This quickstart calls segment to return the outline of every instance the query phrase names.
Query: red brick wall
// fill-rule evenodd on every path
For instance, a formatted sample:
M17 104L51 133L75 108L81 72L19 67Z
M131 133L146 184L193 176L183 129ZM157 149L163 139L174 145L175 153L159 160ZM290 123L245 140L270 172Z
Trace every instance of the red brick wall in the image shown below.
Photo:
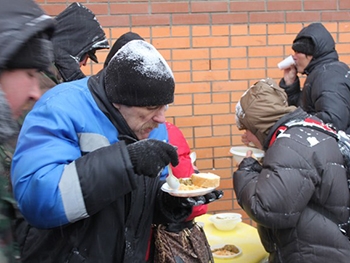
M291 42L303 26L313 22L322 22L332 34L337 44L340 59L349 64L350 60L350 0L251 0L231 1L131 0L126 1L100 0L79 1L93 11L102 25L112 45L119 36L128 31L134 31L142 36L159 50L173 69L176 81L176 95L174 104L168 109L168 120L179 126L187 138L192 149L197 152L197 165L202 172L209 171L221 176L221 188L226 193L223 199L209 206L210 212L236 210L243 213L234 197L232 175L235 165L229 152L231 145L240 145L240 133L236 128L234 115L236 102L247 88L257 80L268 76L278 81L282 73L276 66L281 59L291 53ZM72 2L64 0L36 0L46 12L52 16L56 15ZM99 71L107 54L105 51L97 51L100 64L90 64L83 71L89 75ZM245 221L249 221L247 215Z

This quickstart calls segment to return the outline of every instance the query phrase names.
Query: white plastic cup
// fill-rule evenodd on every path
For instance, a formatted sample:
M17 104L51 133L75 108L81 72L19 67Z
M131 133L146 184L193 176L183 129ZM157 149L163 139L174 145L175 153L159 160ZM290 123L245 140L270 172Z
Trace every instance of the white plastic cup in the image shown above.
M277 66L278 66L279 69L283 70L288 68L292 65L295 65L295 62L291 54L290 56L289 56L280 62L279 62Z

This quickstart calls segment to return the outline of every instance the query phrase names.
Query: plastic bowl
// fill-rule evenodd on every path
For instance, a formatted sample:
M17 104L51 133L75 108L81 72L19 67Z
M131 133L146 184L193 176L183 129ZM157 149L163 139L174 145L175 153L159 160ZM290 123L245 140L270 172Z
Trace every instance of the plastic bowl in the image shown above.
M226 231L233 230L236 226L238 223L242 222L242 215L238 213L219 213L209 217L209 221L211 221L218 230Z
M251 150L259 162L263 156L264 158L264 151L253 147L243 146L233 146L232 148L231 146L230 153L234 154L233 155L233 157L237 164L238 164L245 158L247 151Z

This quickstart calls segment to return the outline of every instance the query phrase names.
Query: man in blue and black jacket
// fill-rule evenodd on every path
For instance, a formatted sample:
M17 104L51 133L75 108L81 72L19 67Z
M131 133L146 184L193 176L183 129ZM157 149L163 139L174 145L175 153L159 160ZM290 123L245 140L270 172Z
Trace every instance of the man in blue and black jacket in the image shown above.
M213 201L222 197L222 192L217 190L204 196L189 198L174 197L161 190L163 182L157 177L169 163L175 166L179 163L176 148L167 143L166 129L164 124L167 105L173 102L175 83L172 71L160 53L150 44L143 40L133 40L124 45L113 57L108 66L96 75L75 81L63 83L46 92L27 116L22 127L13 161L12 172L12 179L15 195L22 213L30 225L24 223L18 226L23 262L99 262L104 263L127 262L144 262L152 223L178 222L187 218L191 212L193 206Z

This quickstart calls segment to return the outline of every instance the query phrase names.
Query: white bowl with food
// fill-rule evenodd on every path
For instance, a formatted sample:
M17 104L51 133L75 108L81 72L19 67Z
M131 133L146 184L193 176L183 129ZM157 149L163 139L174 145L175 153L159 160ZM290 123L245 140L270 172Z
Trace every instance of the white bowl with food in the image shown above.
M217 245L212 245L211 248L212 253L215 258L224 259L230 259L238 256L241 255L242 251L240 248L234 245L230 244L215 244Z
M228 231L232 230L236 227L238 223L242 222L242 215L238 213L217 213L219 214L215 214L209 217L209 221L211 221L218 230L224 231Z
M264 156L264 151L257 148L245 146L233 146L232 148L231 146L230 153L234 154L233 155L233 157L237 164L239 164L246 156L247 151L251 150L253 154L252 158L253 157L256 158L259 162Z

